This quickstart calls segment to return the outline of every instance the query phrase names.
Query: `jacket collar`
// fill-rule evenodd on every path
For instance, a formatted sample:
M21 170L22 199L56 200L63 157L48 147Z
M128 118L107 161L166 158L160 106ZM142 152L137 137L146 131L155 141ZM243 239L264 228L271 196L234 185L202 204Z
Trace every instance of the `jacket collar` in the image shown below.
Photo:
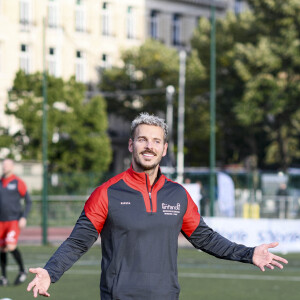
M132 164L128 170L127 169L128 179L132 184L141 186L142 185L146 186L150 188L151 187L149 177L145 172L138 172L134 171L132 166ZM159 166L157 177L155 180L153 185L155 185L163 176L160 168Z

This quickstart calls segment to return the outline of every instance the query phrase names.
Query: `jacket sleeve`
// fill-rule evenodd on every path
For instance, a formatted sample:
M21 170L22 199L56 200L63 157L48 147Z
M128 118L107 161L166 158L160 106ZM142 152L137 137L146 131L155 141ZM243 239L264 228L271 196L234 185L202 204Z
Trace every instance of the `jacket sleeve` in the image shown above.
M27 218L28 215L31 209L32 203L32 201L29 193L27 189L27 187L23 180L22 181L19 177L18 180L18 191L21 197L24 197L25 203L25 207L23 212L21 216Z
M56 282L84 253L86 253L97 239L103 227L107 217L108 211L108 207L107 190L101 186L94 190L94 191L86 202L82 213L76 223L75 227L70 235L57 250L44 267L49 273L52 283Z
M48 271L52 283L56 282L82 255L88 251L88 250L98 238L98 232L94 226L91 222L86 216L84 211L83 211L76 223L75 227L70 235L61 245L49 260L44 268Z
M32 202L31 198L28 192L27 191L24 197L25 203L25 208L23 213L23 217L27 218L30 211L31 210Z
M197 207L187 192L188 202L187 209L183 219L182 232L187 239L194 247L203 251L218 258L229 260L238 261L246 263L253 263L252 259L254 251L254 248L234 243L230 241L215 231L206 224L201 216L199 215Z

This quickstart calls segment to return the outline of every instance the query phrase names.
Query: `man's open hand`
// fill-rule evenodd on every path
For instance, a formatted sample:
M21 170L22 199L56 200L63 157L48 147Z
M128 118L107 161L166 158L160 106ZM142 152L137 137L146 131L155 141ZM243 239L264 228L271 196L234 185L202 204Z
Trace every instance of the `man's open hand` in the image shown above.
M265 271L265 267L266 267L272 270L274 269L274 266L280 268L282 270L283 266L280 262L287 264L288 262L287 260L279 256L273 254L268 251L269 248L274 248L279 244L276 242L273 243L267 244L263 244L259 246L255 247L254 253L253 256L253 264L260 268L261 271Z
M33 287L33 295L35 298L39 295L45 296L46 297L50 297L50 295L47 291L51 283L51 279L46 269L40 268L31 268L30 267L29 272L36 274L35 278L28 284L27 291L30 291Z

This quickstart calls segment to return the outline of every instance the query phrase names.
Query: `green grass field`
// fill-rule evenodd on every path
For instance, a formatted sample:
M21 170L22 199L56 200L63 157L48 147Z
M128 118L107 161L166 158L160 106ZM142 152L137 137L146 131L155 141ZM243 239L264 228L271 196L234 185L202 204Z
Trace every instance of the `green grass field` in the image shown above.
M180 299L194 300L194 299L217 300L296 300L300 300L300 254L290 254L284 256L289 260L289 264L282 270L277 269L273 271L268 270L264 273L252 265L220 260L201 252L196 251L195 249L186 248L184 249L179 249L178 266L179 270L179 279L181 287L181 294ZM92 249L79 260L57 283L53 284L50 288L51 299L58 300L85 300L99 299L99 289L100 269L101 251L99 246L95 245ZM31 267L43 266L52 253L55 251L56 247L28 246L21 246L26 266ZM0 287L0 298L8 297L14 300L21 300L34 299L31 293L27 293L26 288L28 283L34 276L30 274L25 284L16 287L12 286L4 287ZM13 282L17 272L17 269L11 256L9 257L8 279Z

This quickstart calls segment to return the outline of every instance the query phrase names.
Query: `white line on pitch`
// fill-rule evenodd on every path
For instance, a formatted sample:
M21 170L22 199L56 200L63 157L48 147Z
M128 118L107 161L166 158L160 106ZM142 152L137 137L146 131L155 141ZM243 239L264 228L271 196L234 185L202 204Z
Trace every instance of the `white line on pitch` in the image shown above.
M265 276L258 275L260 276L252 275L248 275L230 274L226 274L206 273L179 273L179 277L203 278L224 279L232 279L253 280L259 280L288 281L300 281L300 277L292 276L273 276L263 275Z
M178 275L179 277L200 278L224 279L232 279L253 280L257 280L278 281L291 281L298 282L300 281L300 277L292 276L280 276L258 275L260 276L252 275L242 275L236 274L204 273L179 273ZM88 275L100 274L100 269L99 271L95 270L76 270L72 269L66 272L66 274L73 275L75 274Z

